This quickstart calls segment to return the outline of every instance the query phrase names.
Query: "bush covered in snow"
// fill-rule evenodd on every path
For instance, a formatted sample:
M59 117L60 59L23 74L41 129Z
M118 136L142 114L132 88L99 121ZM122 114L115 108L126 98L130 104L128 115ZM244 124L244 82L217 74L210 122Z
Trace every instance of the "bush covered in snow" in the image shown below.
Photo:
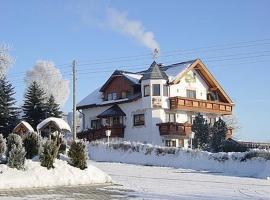
M7 149L6 154L8 158L8 155L12 148L12 145L15 144L16 146L21 145L22 145L22 139L19 135L12 133L8 135L7 142Z
M0 163L1 163L5 154L6 150L6 139L2 136L4 135L0 134Z
M89 143L88 148L90 158L97 161L120 162L134 164L148 165L170 167L191 169L225 173L229 175L244 176L256 177L263 178L270 177L270 151L257 149L246 152L231 152L227 153L225 152L213 153L205 151L179 148L154 146L150 144L145 144L133 142L111 142L109 146L106 142L98 141Z
M83 170L83 169L87 168L87 158L86 145L81 141L73 141L71 145L69 150L68 155L70 158L70 164L75 167L79 168Z
M36 133L29 133L23 137L23 145L26 151L26 157L27 159L31 159L36 156L40 154L41 148L41 137Z
M8 138L8 148L7 165L12 168L21 169L23 169L24 168L25 158L26 153L22 143L22 141L21 137L15 134L10 134Z
M43 151L40 156L41 166L46 167L48 169L54 168L54 162L57 156L59 147L57 146L56 141L51 140L47 140L43 146Z

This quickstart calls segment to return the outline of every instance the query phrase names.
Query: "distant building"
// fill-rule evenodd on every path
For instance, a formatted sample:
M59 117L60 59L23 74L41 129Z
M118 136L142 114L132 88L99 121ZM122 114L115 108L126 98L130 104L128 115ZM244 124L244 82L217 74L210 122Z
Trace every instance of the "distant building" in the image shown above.
M136 73L116 70L104 84L77 104L77 109L83 113L83 124L84 136L90 140L100 139L106 137L105 130L111 130L111 137L132 141L137 141L164 146L187 147L191 131L191 126L196 114L200 112L212 125L219 117L232 114L234 103L202 62L198 59L166 66L153 62L147 70ZM232 138L232 130L229 129L227 137Z

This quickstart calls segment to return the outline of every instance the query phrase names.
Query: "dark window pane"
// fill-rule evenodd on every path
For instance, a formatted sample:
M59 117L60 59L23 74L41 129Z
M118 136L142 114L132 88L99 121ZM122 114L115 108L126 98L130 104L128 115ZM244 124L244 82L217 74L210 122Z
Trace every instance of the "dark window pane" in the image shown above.
M144 95L145 97L150 95L150 86L149 85L145 85L144 88Z
M152 90L152 95L155 96L160 96L160 85L158 84L153 84L152 87L153 87Z
M191 98L196 99L196 90L186 90L187 94L187 98Z

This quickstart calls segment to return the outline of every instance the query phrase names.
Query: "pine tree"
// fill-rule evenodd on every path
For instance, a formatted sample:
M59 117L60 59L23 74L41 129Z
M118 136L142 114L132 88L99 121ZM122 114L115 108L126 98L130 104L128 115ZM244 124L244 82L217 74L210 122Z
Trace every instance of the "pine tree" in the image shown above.
M55 102L55 99L53 95L51 95L47 101L46 104L46 117L54 117L61 118L62 116L62 112L60 110L60 105Z
M45 94L42 88L34 81L28 88L25 95L24 103L22 107L24 114L23 118L34 127L38 127L37 126L40 122L46 118L46 111L45 98Z
M204 116L199 113L195 118L192 125L192 130L195 134L193 142L195 148L204 149L204 150L208 148L209 140L209 124L208 124L206 119L205 119L202 117Z
M210 132L211 142L210 141L212 151L215 152L219 152L223 150L223 146L226 140L226 134L228 130L226 124L220 117L219 120L215 122L213 126L210 128Z
M87 168L87 155L86 148L85 144L81 141L73 141L71 145L69 150L68 155L70 159L70 164L75 167L80 168L82 170Z
M15 93L11 83L8 82L5 76L0 77L0 133L2 133L6 139L9 133L11 133L14 128L18 122L18 108L14 107L16 102L14 97L13 97Z

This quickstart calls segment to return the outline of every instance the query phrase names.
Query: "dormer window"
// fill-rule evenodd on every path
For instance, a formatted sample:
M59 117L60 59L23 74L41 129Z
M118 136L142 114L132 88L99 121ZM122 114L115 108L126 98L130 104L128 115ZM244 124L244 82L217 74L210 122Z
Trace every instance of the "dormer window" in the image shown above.
M107 97L108 101L112 100L116 100L117 98L117 93L113 92L112 93L108 93Z
M153 84L152 87L152 96L160 96L160 84Z

